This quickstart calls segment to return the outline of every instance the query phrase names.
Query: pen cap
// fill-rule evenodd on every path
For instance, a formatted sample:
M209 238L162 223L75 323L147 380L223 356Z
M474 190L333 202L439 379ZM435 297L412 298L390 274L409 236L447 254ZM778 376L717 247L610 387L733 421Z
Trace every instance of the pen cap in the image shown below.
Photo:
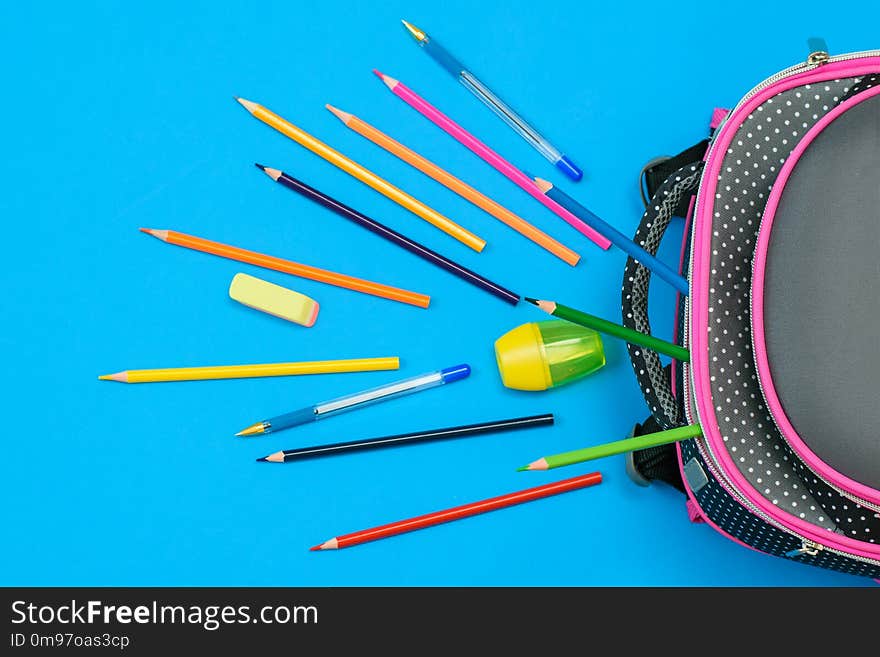
M468 363L459 365L442 369L440 373L443 383L451 383L468 377L472 371Z
M555 163L556 167L572 180L576 182L581 180L583 176L582 170L572 161L567 156L564 155Z
M564 320L550 320L520 325L502 336L495 343L495 351L498 368L504 385L509 388L520 390L539 391L560 386L581 378L601 368L606 363L601 336L594 330L576 325Z

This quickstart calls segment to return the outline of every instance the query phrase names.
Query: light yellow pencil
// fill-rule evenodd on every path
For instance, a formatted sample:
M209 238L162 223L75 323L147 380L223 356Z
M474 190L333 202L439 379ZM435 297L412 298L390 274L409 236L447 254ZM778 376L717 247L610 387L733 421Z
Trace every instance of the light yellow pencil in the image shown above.
M255 117L341 169L476 251L481 253L487 242L393 185L263 106L259 104L239 97L234 98Z
M373 358L277 363L222 366L130 370L99 376L99 380L108 380L126 383L141 383L264 377L389 370L399 370L399 357L379 357Z

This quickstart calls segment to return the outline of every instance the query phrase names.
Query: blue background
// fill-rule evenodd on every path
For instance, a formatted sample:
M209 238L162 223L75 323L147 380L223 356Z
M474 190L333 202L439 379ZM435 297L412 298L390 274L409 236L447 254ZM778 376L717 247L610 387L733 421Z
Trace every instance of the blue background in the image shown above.
M608 365L586 381L543 394L503 389L494 363L493 340L516 325L544 317L533 307L511 308L269 181L252 162L279 167L522 294L558 299L609 318L619 317L622 252L604 253L388 92L369 70L374 67L402 80L521 167L551 179L628 234L642 213L635 182L642 163L659 154L676 152L703 137L713 106L731 106L760 79L805 57L805 38L820 33L837 53L878 47L875 23L852 19L874 4L811 10L800 3L643 3L417 2L380 3L216 3L5 3L0 19L0 54L4 60L3 266L4 452L1 461L4 539L0 544L0 583L10 585L857 585L868 582L754 553L687 519L681 494L661 485L640 489L626 478L621 457L551 473L516 473L513 469L540 456L625 436L647 414L621 343L607 339ZM328 102L358 115L424 154L579 251L584 259L573 269L354 133L322 108ZM487 239L488 249L478 255L254 119L232 100L233 93L263 103ZM171 228L433 295L427 311L168 246L136 231L140 226ZM606 477L598 487L334 553L313 554L307 548L332 536L597 469ZM401 371L324 376L127 386L97 381L97 374L137 368L372 356L400 355ZM277 466L253 461L277 449L541 412L558 414L552 428ZM235 440L233 432L258 419L322 399L464 361L475 368L470 380L264 438ZM416 47L397 21L405 17L438 38L587 171L585 181L572 185ZM309 330L252 311L228 299L226 287L239 270L292 287L321 301L317 326ZM671 333L673 293L659 282L652 291L652 319L660 336ZM661 250L667 260L677 259L677 234Z

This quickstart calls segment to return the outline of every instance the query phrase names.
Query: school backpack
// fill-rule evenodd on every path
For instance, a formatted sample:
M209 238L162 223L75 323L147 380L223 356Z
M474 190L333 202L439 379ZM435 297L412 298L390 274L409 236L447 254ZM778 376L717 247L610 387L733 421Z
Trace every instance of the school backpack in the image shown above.
M702 437L628 454L627 469L636 482L664 481L684 491L691 520L706 523L732 540L768 554L850 574L880 578L880 253L880 50L835 56L817 50L803 62L777 73L754 88L729 112L715 110L711 138L674 157L650 163L643 172L650 197L634 240L654 254L673 216L686 217L681 269L689 283L689 295L678 295L676 340L690 351L690 362L663 365L655 351L628 344L630 359L651 415L633 429L636 435L689 424L700 425ZM651 272L630 257L626 265L622 289L623 323L649 334L648 295Z

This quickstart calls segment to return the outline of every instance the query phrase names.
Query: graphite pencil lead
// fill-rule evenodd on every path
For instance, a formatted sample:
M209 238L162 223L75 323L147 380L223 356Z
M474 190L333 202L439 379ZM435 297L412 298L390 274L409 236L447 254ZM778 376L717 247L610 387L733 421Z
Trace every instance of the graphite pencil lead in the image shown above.
M532 304L537 306L539 304L539 300L532 298L528 297L524 297L524 300Z
M257 462L265 462L267 461L267 457L261 457L256 459Z
M282 171L268 166L257 165L274 181L278 181L282 174Z
M266 170L266 167L263 165L258 163L254 163L256 167L264 171Z

